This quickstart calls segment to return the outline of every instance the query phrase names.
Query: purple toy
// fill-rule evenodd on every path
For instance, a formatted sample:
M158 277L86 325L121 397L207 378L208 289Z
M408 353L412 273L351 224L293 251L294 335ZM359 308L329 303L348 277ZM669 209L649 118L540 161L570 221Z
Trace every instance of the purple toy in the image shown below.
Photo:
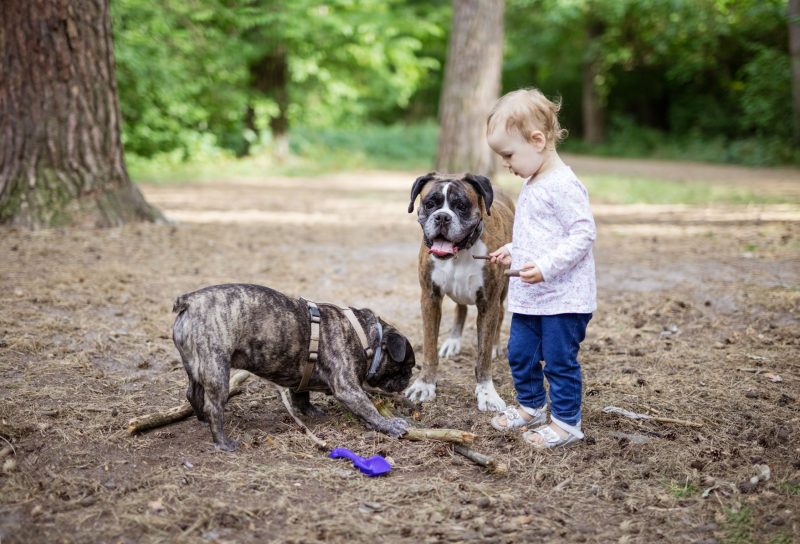
M330 458L346 458L351 460L356 468L366 475L371 477L378 476L388 473L392 468L386 459L378 455L373 456L369 458L364 458L345 448L334 448L329 455Z

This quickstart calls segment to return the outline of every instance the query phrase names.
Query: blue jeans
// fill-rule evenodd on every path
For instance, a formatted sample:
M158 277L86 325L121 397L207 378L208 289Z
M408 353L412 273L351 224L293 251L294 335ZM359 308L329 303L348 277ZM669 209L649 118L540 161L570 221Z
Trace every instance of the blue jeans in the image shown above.
M514 313L512 317L508 350L508 359L517 394L519 404L529 408L538 409L546 405L546 394L543 380L546 375L549 386L551 416L569 425L575 425L581 421L582 383L581 367L577 359L580 344L584 339L587 326L593 314L526 315ZM540 361L545 361L544 369Z

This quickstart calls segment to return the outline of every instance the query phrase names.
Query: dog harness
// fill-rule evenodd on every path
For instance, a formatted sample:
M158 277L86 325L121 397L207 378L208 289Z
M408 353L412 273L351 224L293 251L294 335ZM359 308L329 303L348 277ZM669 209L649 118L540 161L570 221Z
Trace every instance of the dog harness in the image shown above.
M318 358L320 334L320 313L318 305L312 301L306 300L311 323L311 331L309 345L309 356L307 362L304 364L300 383L295 392L309 391L308 385ZM332 305L343 313L356 333L367 358L374 357L366 378L372 378L377 372L381 360L382 327L379 320L377 321L379 336L377 348L373 350L369 345L366 333L351 308Z

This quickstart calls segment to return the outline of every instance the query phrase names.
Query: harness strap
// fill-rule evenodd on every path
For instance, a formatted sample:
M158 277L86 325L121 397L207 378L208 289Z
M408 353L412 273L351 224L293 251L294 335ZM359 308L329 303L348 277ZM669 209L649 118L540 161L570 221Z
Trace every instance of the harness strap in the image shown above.
M349 321L352 327L355 331L358 337L360 342L368 357L372 356L373 351L370 347L364 330L351 308L347 307L338 307Z
M320 334L320 313L319 308L316 303L306 300L311 322L311 333L309 343L309 357L303 366L301 380L295 392L305 391L307 387L318 359ZM338 306L337 307L347 319L356 333L360 343L367 357L372 357L374 353L374 349L370 348L366 333L351 308ZM374 374L377 370L377 364L380 358L380 338L379 340L378 351L369 371L370 375ZM378 326L380 331L380 321L378 321Z
M310 316L311 322L311 331L309 347L309 359L304 365L301 380L296 392L304 391L307 386L314 369L318 356L320 332L320 314L318 306L313 301L306 301Z

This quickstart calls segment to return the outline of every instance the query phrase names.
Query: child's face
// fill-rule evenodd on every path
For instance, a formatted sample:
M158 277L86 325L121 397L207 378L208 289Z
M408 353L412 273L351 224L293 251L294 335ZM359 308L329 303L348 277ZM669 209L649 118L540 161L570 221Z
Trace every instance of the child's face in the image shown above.
M488 137L488 143L492 150L502 158L504 167L514 174L523 178L528 178L540 170L545 158L544 154L546 141L543 133L539 131L534 131L529 141L517 133L509 133L503 128L497 127Z

